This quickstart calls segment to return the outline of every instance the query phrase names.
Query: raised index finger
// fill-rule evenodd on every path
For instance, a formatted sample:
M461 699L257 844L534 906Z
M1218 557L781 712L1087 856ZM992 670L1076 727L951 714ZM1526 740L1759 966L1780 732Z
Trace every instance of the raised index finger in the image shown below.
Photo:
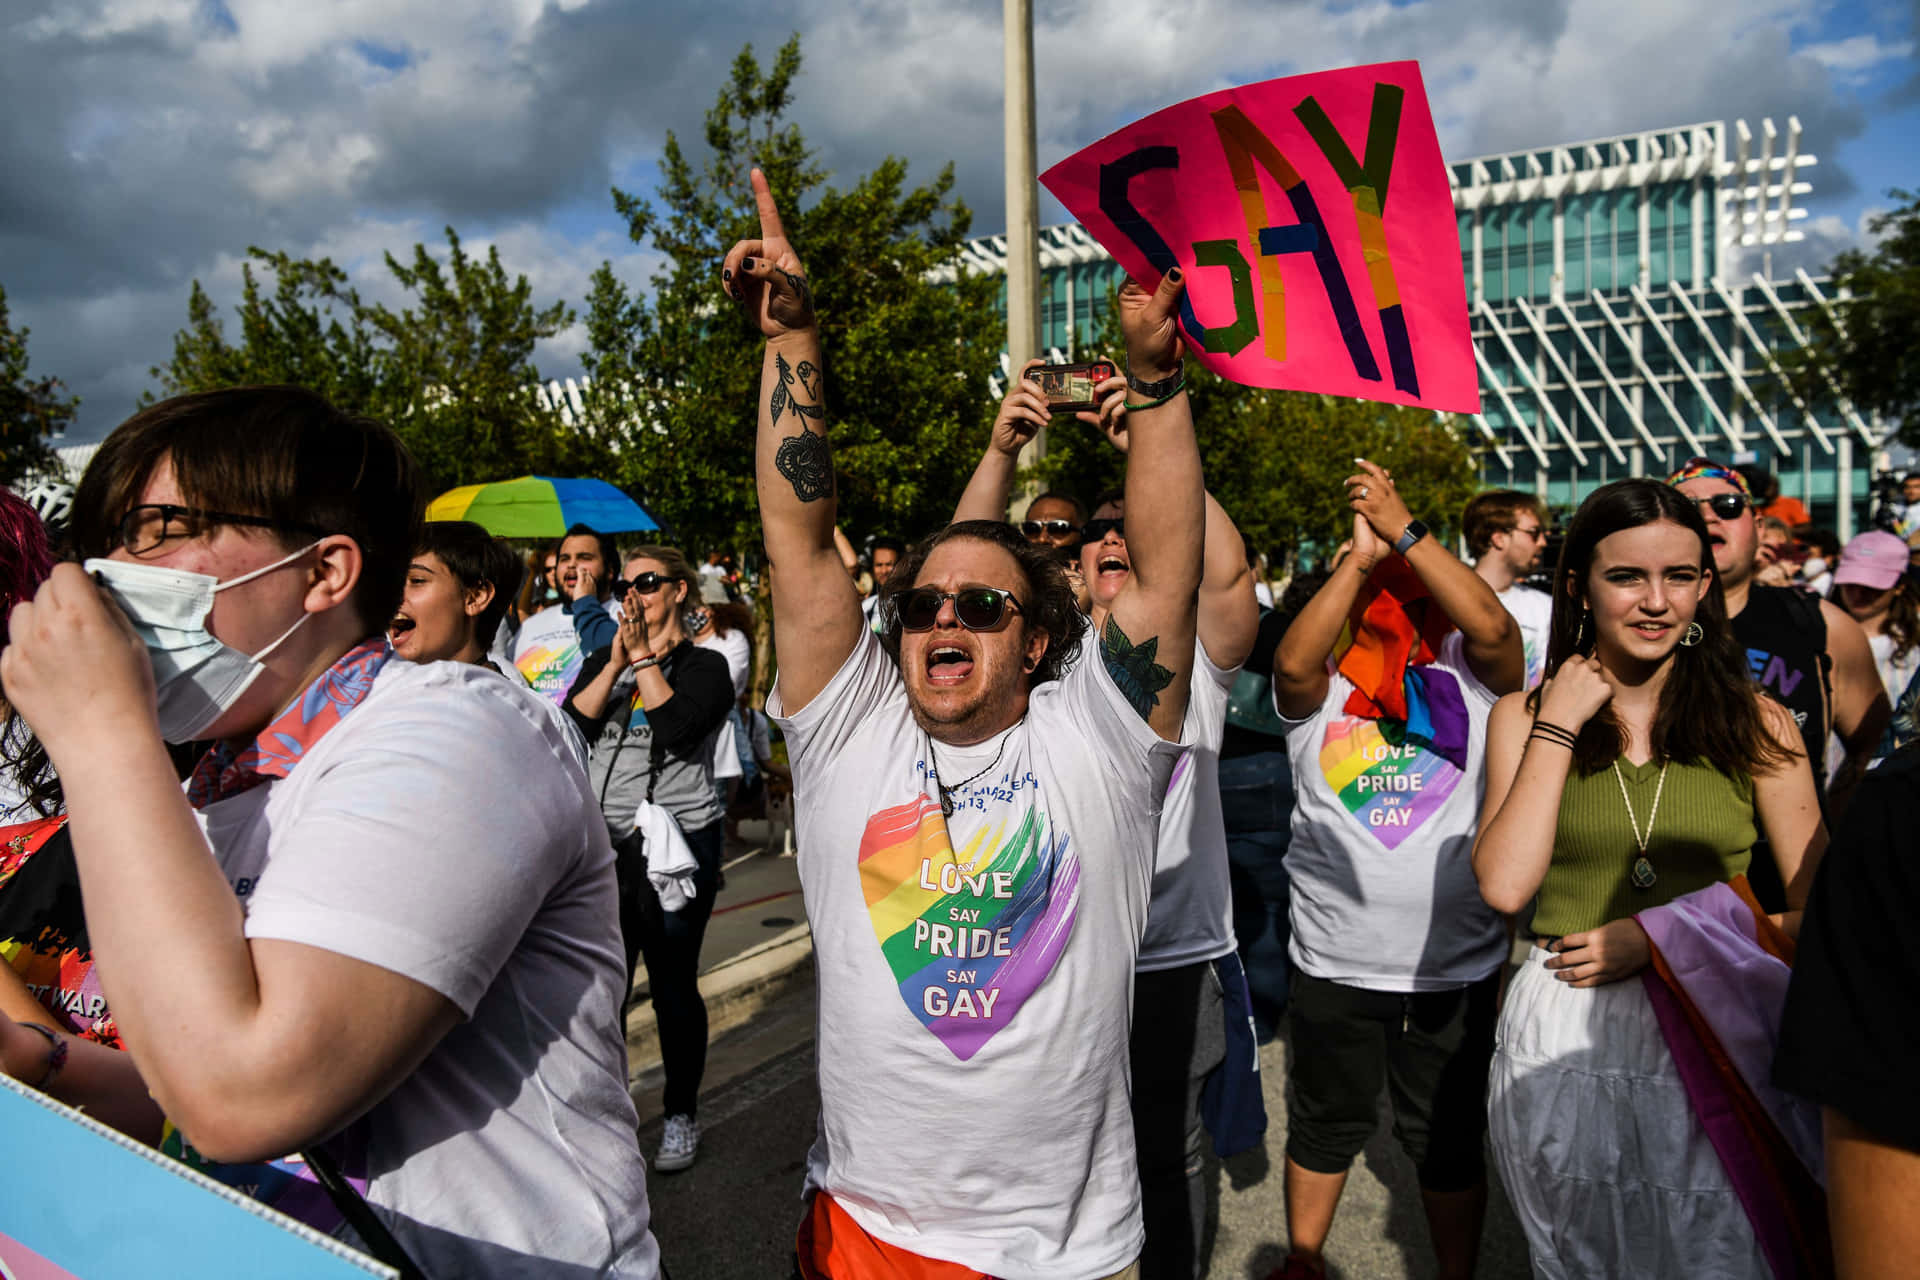
M786 240L781 216L764 173L757 167L751 171L751 181L757 205L763 241Z

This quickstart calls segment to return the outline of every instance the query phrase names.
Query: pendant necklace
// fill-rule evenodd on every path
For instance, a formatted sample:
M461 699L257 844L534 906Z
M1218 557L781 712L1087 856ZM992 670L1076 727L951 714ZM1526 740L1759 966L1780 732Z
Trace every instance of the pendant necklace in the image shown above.
M1638 848L1638 854L1631 869L1630 880L1634 888L1644 890L1652 888L1658 879L1647 856L1647 850L1653 831L1670 761L1663 763L1645 834L1641 833L1617 759L1613 768Z
M991 762L983 769L950 787L939 780L937 757L935 761L935 779L939 794L943 817L951 818L955 807L951 798L953 793L966 787L994 769L1000 763L1008 738L1012 736L1010 732L1003 736L999 749Z

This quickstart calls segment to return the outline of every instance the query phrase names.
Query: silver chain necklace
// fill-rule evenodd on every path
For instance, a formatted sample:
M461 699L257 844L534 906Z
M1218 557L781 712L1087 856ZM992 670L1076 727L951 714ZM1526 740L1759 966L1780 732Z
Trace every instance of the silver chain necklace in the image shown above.
M994 769L1000 762L1006 745L1011 736L1010 732L1004 736L993 760L983 769L950 787L940 781L937 756L935 760L934 778L938 789L943 817L952 817L955 807L952 800L952 794L966 787Z
M1645 834L1642 834L1627 791L1617 758L1612 766L1638 847L1638 854L1632 866L1630 880L1635 889L1645 890L1652 888L1658 879L1647 856L1647 850L1654 828L1670 761L1663 762Z

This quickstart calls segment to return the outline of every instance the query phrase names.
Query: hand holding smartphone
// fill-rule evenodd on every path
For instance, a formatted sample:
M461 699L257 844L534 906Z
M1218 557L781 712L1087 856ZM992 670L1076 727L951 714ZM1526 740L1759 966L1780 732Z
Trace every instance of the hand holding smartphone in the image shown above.
M1047 400L1051 415L1098 409L1098 402L1093 388L1117 375L1116 367L1108 360L1082 363L1044 364L1027 369L1023 377L1036 383Z

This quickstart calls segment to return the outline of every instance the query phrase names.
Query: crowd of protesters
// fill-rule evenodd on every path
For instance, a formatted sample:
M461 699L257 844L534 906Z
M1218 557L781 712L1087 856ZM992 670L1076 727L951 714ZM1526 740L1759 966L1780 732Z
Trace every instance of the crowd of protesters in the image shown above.
M420 1276L662 1276L627 1077L622 1018L643 962L665 1061L659 1171L694 1163L708 1018L696 978L731 813L771 775L790 782L818 989L819 1135L806 1159L792 1269L803 1280L1197 1277L1206 1271L1207 1162L1268 1140L1258 1042L1287 1034L1284 1279L1321 1276L1343 1187L1387 1100L1442 1277L1474 1274L1494 1161L1540 1276L1894 1275L1919 1248L1920 1133L1905 1078L1919 1022L1904 926L1920 902L1914 830L1920 601L1904 533L1878 528L1836 547L1766 475L1696 458L1668 479L1623 479L1588 493L1558 535L1536 496L1497 490L1442 514L1368 458L1344 480L1351 538L1274 597L1253 546L1206 487L1184 383L1180 272L1117 297L1126 362L1079 418L1125 457L1118 491L1040 494L1009 520L1020 450L1053 414L1037 382L1014 378L960 503L917 542L839 529L819 337L803 266L757 173L761 235L727 254L719 286L763 337L756 462L772 617L756 618L732 554L628 545L586 526L525 552L466 522L423 522L414 465L390 431L291 387L182 396L144 409L105 440L52 536L33 508L0 494L4 769L0 792L0 1070ZM779 676L762 710L749 699L754 632L770 626ZM1424 520L1460 527L1465 561Z

